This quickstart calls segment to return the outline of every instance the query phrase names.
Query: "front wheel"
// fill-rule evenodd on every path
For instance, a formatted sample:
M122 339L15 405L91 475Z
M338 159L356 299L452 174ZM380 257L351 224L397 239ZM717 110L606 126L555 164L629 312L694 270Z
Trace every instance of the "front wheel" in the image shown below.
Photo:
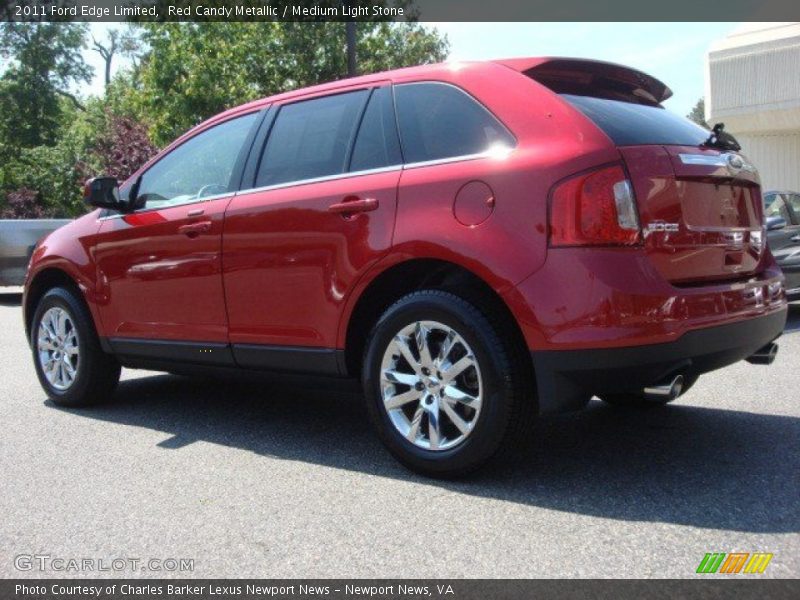
M114 391L120 377L120 365L114 358L102 351L88 310L83 302L72 290L65 288L54 288L47 292L39 303L35 312L31 329L33 357L36 371L40 383L51 400L59 405L72 407L94 404L107 400Z
M363 380L369 414L383 443L400 462L413 470L430 476L451 477L463 475L478 468L520 437L519 426L529 421L533 410L532 387L518 361L520 353L514 342L514 335L502 330L501 320L489 317L465 299L445 291L426 290L407 295L386 311L374 328L364 359Z

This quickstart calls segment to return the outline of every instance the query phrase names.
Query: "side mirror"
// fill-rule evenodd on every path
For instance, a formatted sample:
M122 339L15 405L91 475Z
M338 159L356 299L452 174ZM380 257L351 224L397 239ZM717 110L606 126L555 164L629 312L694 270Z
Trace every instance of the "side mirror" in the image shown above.
M779 216L772 216L767 218L767 231L772 231L782 229L787 226L787 222L783 217Z
M129 206L129 202L120 198L118 183L116 177L98 177L87 180L84 189L84 201L92 206L111 209L126 212Z

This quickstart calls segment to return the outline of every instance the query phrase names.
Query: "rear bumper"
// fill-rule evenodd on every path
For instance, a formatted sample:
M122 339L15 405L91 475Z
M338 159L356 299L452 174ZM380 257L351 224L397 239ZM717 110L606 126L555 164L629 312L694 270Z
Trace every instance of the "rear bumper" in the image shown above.
M549 250L546 262L541 269L503 295L520 327L533 357L539 389L541 413L580 408L591 394L641 390L677 371L690 375L710 371L746 358L777 337L784 327L787 311L784 277L771 255L766 255L761 272L740 279L678 286L664 279L645 252L635 249L561 248Z
M748 357L780 335L785 325L788 311L784 308L766 315L729 324L690 331L673 342L618 348L542 351L531 351L537 379L540 413L559 412L581 408L589 395L640 390L673 374L697 375L726 366Z

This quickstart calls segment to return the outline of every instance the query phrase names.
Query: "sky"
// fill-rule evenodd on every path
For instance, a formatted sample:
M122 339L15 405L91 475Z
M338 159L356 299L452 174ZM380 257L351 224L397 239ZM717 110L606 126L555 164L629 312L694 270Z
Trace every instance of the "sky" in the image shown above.
M480 60L526 56L571 56L611 61L634 67L661 80L673 90L674 96L665 102L666 107L684 116L704 94L705 59L710 43L724 37L741 24L728 22L716 23L529 23L429 23L447 36L450 43L450 60ZM94 94L102 94L103 62L97 53L87 50L85 56L88 62L95 67L96 76L89 91ZM117 23L95 23L91 25L93 36L103 39L108 28L122 26ZM117 61L117 68L124 65L124 61Z

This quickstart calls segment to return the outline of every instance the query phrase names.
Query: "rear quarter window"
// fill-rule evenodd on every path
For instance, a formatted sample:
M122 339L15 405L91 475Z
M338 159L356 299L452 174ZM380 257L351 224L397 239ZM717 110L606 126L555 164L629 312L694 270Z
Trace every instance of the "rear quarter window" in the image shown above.
M561 97L591 120L618 146L659 144L692 146L702 144L708 137L710 132L695 123L660 106L652 106L616 100L561 93Z
M484 153L495 145L514 147L515 140L505 127L484 107L468 94L458 88L448 84L432 82L402 84L395 87L395 100L402 148L405 162L412 163L459 157Z

